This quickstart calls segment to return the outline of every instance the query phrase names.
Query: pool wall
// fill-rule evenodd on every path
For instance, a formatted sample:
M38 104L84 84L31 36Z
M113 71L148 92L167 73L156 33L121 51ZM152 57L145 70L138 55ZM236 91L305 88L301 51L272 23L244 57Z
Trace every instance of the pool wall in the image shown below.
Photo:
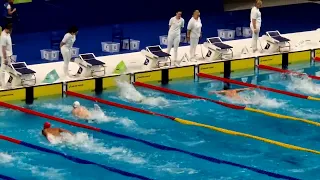
M257 71L256 66L260 64L285 68L295 63L313 61L313 57L320 54L320 49L308 50L293 52L287 52L271 55L261 56L253 58L249 58L228 60L222 60L211 62L185 66L181 67L165 68L146 71L131 73L125 75L125 79L130 82L140 81L141 82L154 82L164 84L166 84L174 80L184 78L195 78L197 73L215 74L230 79L231 73L239 71ZM33 103L34 100L49 96L63 96L66 90L77 92L88 91L94 91L98 93L116 86L115 78L121 75L113 75L111 76L101 77L56 83L55 84L39 85L14 89L0 91L0 100L5 102L12 101L23 101L29 104Z

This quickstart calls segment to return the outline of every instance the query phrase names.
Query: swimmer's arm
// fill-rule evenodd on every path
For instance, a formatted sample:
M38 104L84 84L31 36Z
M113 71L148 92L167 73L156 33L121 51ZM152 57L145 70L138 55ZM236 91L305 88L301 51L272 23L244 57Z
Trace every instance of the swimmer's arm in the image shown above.
M59 132L62 133L68 133L72 135L74 134L69 131L64 129L59 128Z
M46 131L42 131L43 137L44 135L49 142L50 142L50 139L48 137L48 133Z
M209 94L225 94L226 92L226 90L221 90L223 91L210 91Z
M240 92L248 90L255 89L251 87L248 88L244 88L238 89L233 89L236 90L238 92Z

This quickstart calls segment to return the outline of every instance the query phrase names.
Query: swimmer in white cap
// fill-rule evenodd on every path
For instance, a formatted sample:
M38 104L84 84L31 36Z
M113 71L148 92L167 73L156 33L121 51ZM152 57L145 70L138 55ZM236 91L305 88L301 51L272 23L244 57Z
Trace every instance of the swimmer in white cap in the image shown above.
M81 104L77 101L76 100L73 104L73 107L72 114L78 118L82 119L86 119L90 118L91 115L87 108L84 107L80 105Z
M85 120L91 119L91 114L89 110L85 107L80 105L81 104L77 101L76 100L73 104L73 108L72 113L73 115L80 119L87 119ZM100 107L96 104L94 104L94 109L97 111L101 111Z

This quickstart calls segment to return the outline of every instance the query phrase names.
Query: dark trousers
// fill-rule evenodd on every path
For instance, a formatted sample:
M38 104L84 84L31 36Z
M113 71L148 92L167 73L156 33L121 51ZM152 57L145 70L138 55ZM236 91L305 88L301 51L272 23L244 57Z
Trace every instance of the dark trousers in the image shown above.
M4 24L3 27L4 29L6 25L9 24L13 24L13 18L9 18L5 17L3 19Z

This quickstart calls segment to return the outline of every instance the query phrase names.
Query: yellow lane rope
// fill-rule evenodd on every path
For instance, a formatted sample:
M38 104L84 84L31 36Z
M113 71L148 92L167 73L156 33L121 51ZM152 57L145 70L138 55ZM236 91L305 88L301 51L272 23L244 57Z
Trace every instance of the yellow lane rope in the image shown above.
M250 111L253 112L263 114L269 116L278 118L283 119L287 119L292 120L299 121L309 124L317 126L320 126L320 123L318 122L313 121L301 118L294 117L290 116L283 115L270 112L257 109L247 107L246 106L244 110Z
M200 127L203 127L209 129L226 134L237 136L240 136L257 140L264 142L282 147L289 149L300 151L308 152L316 154L320 154L320 151L318 151L301 147L293 145L280 142L265 138L248 134L230 130L217 127L209 125L199 123L191 121L178 118L176 118L174 120L182 124Z

